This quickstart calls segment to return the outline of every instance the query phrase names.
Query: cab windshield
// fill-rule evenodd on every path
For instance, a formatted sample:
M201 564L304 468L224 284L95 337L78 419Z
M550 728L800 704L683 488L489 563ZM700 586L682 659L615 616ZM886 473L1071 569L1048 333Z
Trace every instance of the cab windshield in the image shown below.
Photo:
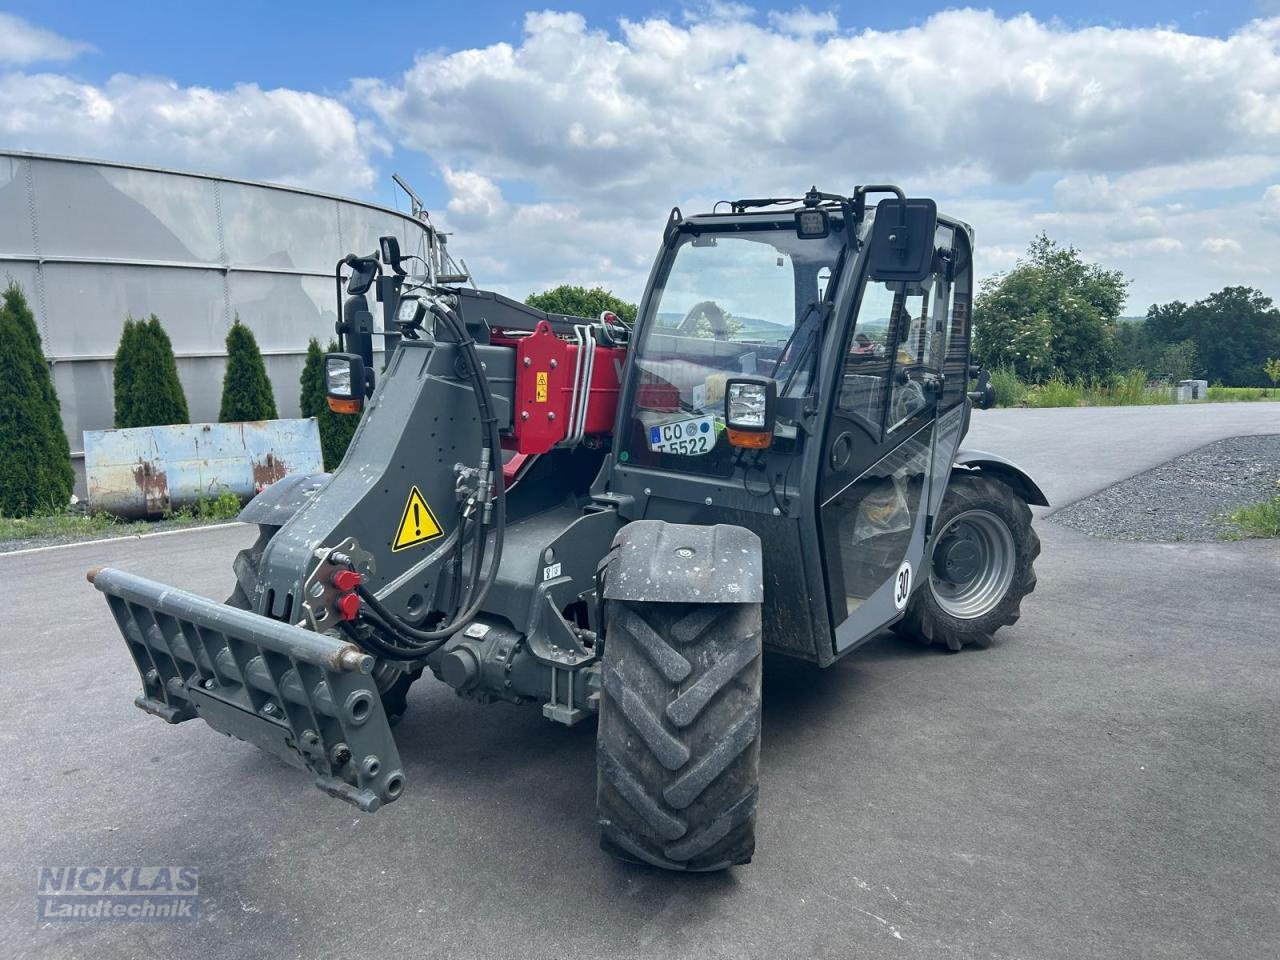
M683 237L664 279L653 292L636 349L636 379L630 424L621 459L634 463L721 474L729 472L731 452L723 430L724 389L727 378L747 373L777 380L779 396L801 396L809 392L843 244L837 225L826 238L798 238L789 222L781 229L718 231Z

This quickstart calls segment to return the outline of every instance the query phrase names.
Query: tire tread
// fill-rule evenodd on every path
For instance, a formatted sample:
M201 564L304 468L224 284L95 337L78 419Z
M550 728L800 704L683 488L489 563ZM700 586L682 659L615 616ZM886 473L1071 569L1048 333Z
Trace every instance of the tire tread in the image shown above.
M670 870L709 871L749 862L753 854L760 731L760 604L677 604L613 600L606 602L598 749L597 801L602 847L621 858Z

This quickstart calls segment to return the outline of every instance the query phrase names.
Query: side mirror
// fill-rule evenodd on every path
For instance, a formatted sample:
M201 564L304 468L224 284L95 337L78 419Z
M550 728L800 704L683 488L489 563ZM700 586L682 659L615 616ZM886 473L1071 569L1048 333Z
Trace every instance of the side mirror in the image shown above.
M380 238L381 261L391 268L396 275L402 277L407 274L401 264L402 258L398 242L394 236L388 235Z
M868 259L868 275L872 280L891 282L896 281L921 282L932 272L937 220L936 203L930 199L902 199L892 198L883 200L877 205L866 255Z
M366 390L366 369L362 358L358 354L342 353L331 353L324 356L324 379L326 399L331 410L337 413L357 414L362 411Z
M777 384L772 378L760 376L738 376L727 378L725 386L725 418L726 430L730 444L739 447L755 449L766 449L771 445L774 431Z
M975 370L971 368L970 375L977 378L977 389L966 394L975 407L982 410L987 410L994 406L996 401L995 389L990 380L990 374L986 369L980 368Z
M347 283L347 294L358 296L365 294L372 285L379 269L379 262L376 256L361 257L351 254L346 257L344 262L352 271Z

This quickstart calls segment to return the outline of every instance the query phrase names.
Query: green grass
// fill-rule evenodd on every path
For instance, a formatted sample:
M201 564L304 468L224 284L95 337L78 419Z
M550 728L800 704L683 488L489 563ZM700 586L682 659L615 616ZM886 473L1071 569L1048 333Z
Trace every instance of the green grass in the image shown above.
M990 381L995 393L995 402L997 406L1005 407L1010 406L1020 406L1024 401L1028 391L1027 385L1021 380L1013 369L1006 367L998 367L990 371Z
M210 522L234 520L242 508L242 504L236 495L228 491L224 491L215 498L201 498L193 505L187 506L171 513L165 518L171 520L184 520Z
M1280 399L1280 388L1242 387L1208 386L1207 398L1208 402L1241 402Z
M1059 377L1054 377L1042 384L1031 387L1025 400L1029 406L1040 408L1081 406L1084 402L1085 387L1077 382L1071 382Z
M145 522L128 523L106 513L95 513L81 514L65 511L60 513L44 513L19 518L0 516L0 541L36 539L87 539L100 536L131 532L127 528L136 526L147 527Z
M242 505L234 493L224 492L213 498L202 498L193 505L171 512L158 521L127 520L102 512L80 512L67 509L60 511L45 511L26 517L0 516L0 542L34 540L73 541L115 536L140 535L160 528L169 529L236 519Z
M1086 389L1085 401L1088 406L1116 406L1165 404L1174 402L1174 392L1172 388L1148 384L1146 372L1137 368L1125 374L1112 376L1106 384L1092 386Z
M991 380L996 396L996 407L1025 406L1039 408L1085 406L1161 405L1175 403L1176 390L1173 386L1149 383L1145 371L1137 369L1112 376L1102 383L1088 383L1056 376L1042 384L1030 384L1023 382L1011 368L996 368L991 371ZM1226 402L1280 400L1280 388L1209 386L1206 402Z
M1243 507L1228 515L1227 520L1235 527L1223 534L1224 539L1265 538L1280 538L1280 493L1268 500Z

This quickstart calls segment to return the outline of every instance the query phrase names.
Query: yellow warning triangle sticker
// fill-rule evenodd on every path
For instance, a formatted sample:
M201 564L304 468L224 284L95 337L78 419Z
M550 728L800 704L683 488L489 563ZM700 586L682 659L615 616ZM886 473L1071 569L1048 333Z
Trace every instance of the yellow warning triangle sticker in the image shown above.
M412 547L439 537L443 532L418 487L413 484L401 519L391 546L393 552Z

